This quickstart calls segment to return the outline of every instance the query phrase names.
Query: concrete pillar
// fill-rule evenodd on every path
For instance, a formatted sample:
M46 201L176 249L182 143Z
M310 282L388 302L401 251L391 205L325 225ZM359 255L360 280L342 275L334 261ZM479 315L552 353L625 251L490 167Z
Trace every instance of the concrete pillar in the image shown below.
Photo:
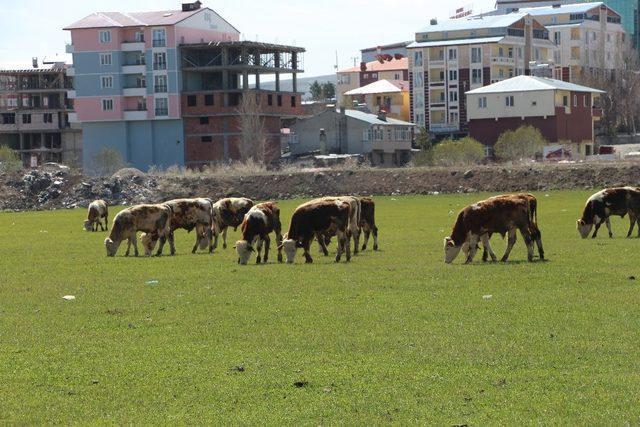
M255 78L256 86L256 90L260 90L260 74L258 73L256 73Z
M275 74L275 91L278 92L280 91L280 74L281 73L277 72Z
M249 76L248 71L243 71L243 90L249 90Z
M298 92L297 77L297 73L293 73L292 76L292 89L294 93Z

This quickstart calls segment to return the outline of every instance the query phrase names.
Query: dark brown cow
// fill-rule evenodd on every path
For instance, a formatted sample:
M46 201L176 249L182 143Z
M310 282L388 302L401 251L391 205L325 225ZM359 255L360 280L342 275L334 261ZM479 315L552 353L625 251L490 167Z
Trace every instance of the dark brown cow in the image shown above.
M372 233L373 236L374 245L373 247L374 251L378 251L378 229L375 222L375 203L373 199L369 197L360 197L361 207L360 228L364 233L364 239L362 248L362 252L366 250L369 238Z
M630 226L627 237L631 236L634 227L640 216L640 189L633 187L619 187L613 188L605 189L591 196L587 201L581 218L577 220L577 228L582 238L586 239L589 235L595 224L595 229L592 238L596 238L600 227L604 222L608 229L610 238L613 238L612 230L610 220L610 216L621 216L623 219L625 215L629 214ZM638 237L640 237L640 224L638 230Z
M263 262L267 264L270 246L270 233L275 233L278 250L278 262L282 262L282 238L280 216L280 210L275 202L265 202L252 207L245 216L241 225L242 235L242 240L236 242L236 250L238 254L238 263L242 265L247 264L252 252L257 252L257 264ZM261 253L263 242L265 246L264 258L261 259Z
M84 222L84 227L86 231L91 231L98 232L98 224L102 231L108 230L108 208L107 203L103 200L96 200L91 203L88 207L88 211L87 218ZM103 227L101 220L104 219L104 225Z
M114 219L110 235L104 241L107 252L107 256L114 257L120 245L123 240L128 240L128 246L125 256L129 255L131 246L133 245L136 257L138 253L136 234L139 231L150 234L156 234L159 236L166 236L170 233L171 225L171 208L163 204L157 205L139 205L124 210L118 213Z
M489 244L489 235L495 233L503 235L508 234L508 245L502 261L507 261L511 251L516 241L516 231L520 230L528 250L528 260L533 262L533 239L531 233L531 213L529 201L516 198L495 198L479 202L463 209L459 214L450 237L444 238L445 263L452 263L466 243L469 248L466 263L472 262L478 247L480 239L494 260L496 258Z
M213 214L212 233L214 238L214 242L210 249L210 253L217 248L219 235L222 234L223 240L223 249L227 249L227 230L229 226L235 229L241 225L247 212L254 206L254 202L250 199L246 198L224 198L214 203L212 208Z
M313 260L309 252L311 243L316 235L335 234L338 239L338 251L336 257L336 262L340 261L343 251L346 251L346 258L347 262L351 260L350 240L348 236L348 228L351 215L351 208L349 203L339 199L333 200L321 199L300 205L293 213L288 233L284 237L283 246L287 259L287 263L294 263L297 248L303 248L306 262L312 264Z

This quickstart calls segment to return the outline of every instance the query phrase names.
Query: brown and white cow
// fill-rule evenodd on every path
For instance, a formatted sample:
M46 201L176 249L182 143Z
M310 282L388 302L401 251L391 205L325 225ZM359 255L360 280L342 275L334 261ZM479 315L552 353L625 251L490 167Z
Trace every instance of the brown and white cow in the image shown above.
M359 227L364 233L364 239L362 247L362 251L366 250L370 235L372 234L374 243L373 248L375 252L379 249L378 244L378 229L375 222L375 203L373 199L369 197L360 197L361 209L361 213Z
M530 230L533 241L537 244L540 259L544 261L544 251L541 238L541 233L538 227L537 216L537 200L534 195L525 193L518 193L520 194L503 195L495 196L488 199L489 200L509 198L525 201L529 203L530 221ZM488 249L484 247L482 260L486 262L488 259L489 253ZM463 250L466 256L468 256L469 250L469 246L465 243ZM497 259L494 254L491 259L495 262ZM491 233L487 236L491 239L492 235Z
M189 232L196 230L196 241L192 249L192 253L196 252L199 246L202 250L209 245L211 250L210 240L208 237L212 224L212 204L209 199L199 198L194 199L177 199L163 203L172 209L171 224L171 232L166 236L160 236L154 235L148 236L144 236L143 243L147 242L144 248L152 250L155 245L155 240L159 239L160 243L157 254L159 256L162 254L163 248L167 240L169 241L171 255L175 255L175 249L174 232L179 229L183 229Z
M247 212L254 206L254 202L250 199L246 198L224 198L214 203L212 209L213 214L211 231L214 237L213 245L210 246L210 252L212 252L217 248L219 235L222 234L223 240L223 249L227 249L227 230L229 226L235 229L241 225Z
M340 200L349 203L350 207L350 216L348 225L347 234L349 239L353 238L354 242L354 255L358 253L360 231L361 209L361 203L360 199L354 196L337 196L335 197L325 197L313 200L310 202L315 202L324 200L331 201ZM327 247L331 239L336 234L328 233L318 233L316 237L320 246L321 250L325 256L329 255Z
M531 214L530 205L527 200L516 198L495 198L482 201L466 207L459 214L453 228L451 236L444 239L445 264L453 262L466 243L469 247L466 263L471 263L477 251L479 241L481 241L493 259L496 259L489 242L489 236L494 233L503 235L508 234L508 245L502 261L507 261L511 251L516 241L516 232L519 230L523 237L528 251L528 260L533 262L534 249L531 231Z
M350 204L344 200L336 199L332 200L326 199L318 199L298 206L292 216L288 233L284 237L283 246L288 263L294 263L297 248L303 248L306 262L312 264L313 260L309 252L312 241L317 235L334 234L338 237L338 251L336 257L336 262L340 261L343 251L346 252L346 262L351 260L350 241L348 237L348 227L352 213Z
M89 231L98 232L98 224L102 231L108 230L108 208L107 203L103 200L97 200L90 203L88 207L88 213L87 218L84 222L84 230ZM102 224L102 219L104 219L104 227Z
M136 257L138 254L136 233L140 231L150 234L156 234L161 237L166 236L170 233L171 227L171 208L163 204L156 205L139 205L124 210L120 212L115 216L110 234L104 241L107 252L107 256L114 257L122 241L127 240L128 242L127 250L125 256L129 255L131 246L133 245Z
M282 262L282 237L280 217L280 210L275 202L265 202L252 207L245 216L241 225L242 235L242 240L238 241L235 246L238 256L238 263L242 265L247 264L252 252L257 252L257 264L268 262L268 258L270 246L270 233L275 233L276 237L276 244L278 248L278 262ZM265 247L264 258L261 258L261 254L263 243Z
M623 219L625 215L629 214L630 226L627 237L631 236L634 227L640 216L640 189L633 187L618 187L605 189L591 196L587 201L581 218L577 220L577 228L582 238L586 240L595 224L595 228L592 238L596 238L600 226L605 223L608 229L610 238L613 238L612 230L610 220L610 216L621 216ZM640 224L638 227L638 237L640 237Z

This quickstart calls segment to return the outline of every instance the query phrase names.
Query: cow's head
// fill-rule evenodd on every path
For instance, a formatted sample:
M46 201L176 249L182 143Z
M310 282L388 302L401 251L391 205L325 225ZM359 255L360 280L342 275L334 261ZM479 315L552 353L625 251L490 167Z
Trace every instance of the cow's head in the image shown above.
M461 250L462 246L457 246L454 241L451 237L445 237L444 242L445 263L449 264L453 262L456 258Z
M111 238L107 237L104 242L106 249L108 258L109 257L113 257L116 255L120 242L114 242Z
M243 240L244 241L236 241L235 248L238 255L238 264L243 265L247 265L252 252L256 252L255 251L252 246L248 242Z
M585 239L588 237L592 229L593 225L593 223L587 223L582 219L578 219L577 222L577 228L582 238Z
M145 253L146 256L151 256L153 251L155 248L157 242L157 238L154 237L153 234L143 233L140 237L141 242L143 246Z
M88 219L84 221L83 226L86 231L93 231L93 224L91 220Z
M286 263L293 264L295 260L295 256L297 251L298 245L298 241L291 239L285 239L282 243L282 247L284 250L286 258Z

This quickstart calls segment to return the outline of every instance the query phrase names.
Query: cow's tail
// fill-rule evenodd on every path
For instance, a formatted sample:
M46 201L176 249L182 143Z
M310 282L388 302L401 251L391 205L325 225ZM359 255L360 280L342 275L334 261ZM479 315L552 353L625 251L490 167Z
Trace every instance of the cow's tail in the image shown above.
M171 223L173 212L171 205L167 204L162 205L166 208L167 218L166 216L166 221L163 228L160 230L158 230L158 232L161 237L165 237L170 235L171 233Z

